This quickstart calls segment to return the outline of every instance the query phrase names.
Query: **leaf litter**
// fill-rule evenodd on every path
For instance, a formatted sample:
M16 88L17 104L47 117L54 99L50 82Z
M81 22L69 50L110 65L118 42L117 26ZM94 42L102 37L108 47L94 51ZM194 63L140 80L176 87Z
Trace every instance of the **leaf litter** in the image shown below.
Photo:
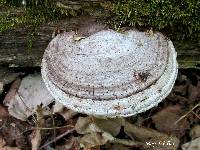
M10 89L4 99L3 104L0 105L0 149L6 149L10 150L21 149L32 149L59 150L63 149L70 150L99 150L103 149L114 150L112 149L121 150L135 149L146 150L182 150L198 148L200 134L199 127L200 122L199 117L200 111L199 86L200 88L199 74L195 72L195 82L189 77L191 70L189 73L183 70L179 72L176 84L171 93L164 102L160 103L157 107L133 117L108 119L104 118L98 118L74 112L66 108L61 104L54 101L41 82L41 76L37 74L32 74L23 78L15 77Z

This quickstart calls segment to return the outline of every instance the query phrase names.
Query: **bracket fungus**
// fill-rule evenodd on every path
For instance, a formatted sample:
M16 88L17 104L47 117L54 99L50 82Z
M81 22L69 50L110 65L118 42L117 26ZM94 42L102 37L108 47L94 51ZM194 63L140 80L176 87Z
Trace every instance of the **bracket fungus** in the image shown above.
M42 62L42 76L47 88L55 99L59 101L69 108L75 111L91 115L109 117L123 116L124 117L134 115L145 111L157 105L169 94L177 77L178 67L176 59L176 53L172 42L160 33L149 34L146 32L142 32L134 30L129 30L122 33L109 29L104 29L77 39L77 33L72 31L70 32L65 32L56 36L49 44L45 51Z

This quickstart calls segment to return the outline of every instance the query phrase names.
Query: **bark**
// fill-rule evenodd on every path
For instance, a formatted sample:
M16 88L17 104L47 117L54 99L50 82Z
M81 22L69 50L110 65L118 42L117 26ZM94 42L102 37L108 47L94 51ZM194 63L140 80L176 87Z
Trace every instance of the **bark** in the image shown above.
M34 32L32 29L27 27L14 29L1 33L0 34L0 65L6 66L17 67L33 67L40 66L41 61L43 53L49 42L52 38L53 34L55 34L58 32L68 31L73 30L77 30L79 27L87 25L96 21L93 17L87 17L84 16L80 17L63 20L57 23L49 23L36 28ZM30 35L34 33L36 35Z
M6 66L17 67L33 67L40 66L41 61L43 53L49 42L52 38L52 34L53 34L59 31L65 31L76 30L81 27L86 26L96 21L96 17L109 15L108 12L103 11L98 9L94 9L94 7L90 7L88 6L87 9L88 14L93 15L92 17L81 16L68 19L62 20L56 23L49 23L42 25L38 27L33 31L33 29L29 27L24 27L18 28L1 33L0 34L0 65ZM200 41L173 41L178 54L178 62L180 68L196 68L200 69ZM92 4L99 2L101 0L87 0L88 5ZM76 6L78 10L81 6L78 0L75 4L71 2L72 6ZM88 8L93 8L89 10Z
M199 40L195 41L190 40L186 40L184 41L173 41L173 43L177 52L177 57L179 65L179 68L193 68L200 69L200 42Z

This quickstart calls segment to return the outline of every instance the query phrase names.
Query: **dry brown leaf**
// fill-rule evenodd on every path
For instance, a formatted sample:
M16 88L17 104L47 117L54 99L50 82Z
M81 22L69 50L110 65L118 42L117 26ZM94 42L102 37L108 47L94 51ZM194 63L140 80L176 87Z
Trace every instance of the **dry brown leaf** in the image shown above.
M18 90L21 83L21 79L17 78L12 84L9 91L8 92L3 102L5 106L6 105L7 106L8 105L10 105L8 104L12 102L11 101L15 96Z
M100 145L96 146L87 148L84 148L84 150L101 150Z
M124 121L123 119L119 118L112 118L106 119L94 118L94 122L101 130L109 133L114 136L117 136L120 132L121 126L123 125Z
M87 134L86 134L80 139L80 143L84 146L82 147L92 147L100 145L104 145L105 144L109 141L115 140L114 139L114 137L108 133L102 132L104 133L100 132L95 132Z
M6 143L2 137L0 137L0 150L21 150L17 147L12 147L6 146Z
M124 126L124 132L130 137L134 140L136 139L136 140L144 142L145 141L151 138L158 137L162 137L163 135L163 134L155 130L148 128L144 127L140 127L135 125L128 122L126 122Z
M193 127L190 131L190 137L193 139L200 137L200 125L197 125Z
M42 139L42 133L41 129L36 129L36 131L35 129L33 133L32 131L31 140L32 146L32 150L38 150L40 146ZM42 107L41 106L37 106L36 112L37 120L36 124L36 128L45 127L45 123L44 114L46 112L44 112Z
M195 86L191 84L190 85L188 89L188 97L190 101L190 102L194 102L199 100L200 98L200 82L199 80L197 86Z
M185 85L178 85L174 86L173 91L173 93L176 93L178 95L185 96L187 92L188 85L187 84Z
M188 104L189 103L189 99L183 96L177 95L173 93L169 93L171 94L166 98L169 100L173 102L175 102L181 104Z
M176 106L169 106L166 108L162 110L156 114L152 117L154 124L155 122L156 129L157 129L162 132L169 134L172 134L178 137L182 137L185 133L185 132L189 127L190 124L189 123L186 118L183 119L177 123L176 122L181 116L182 110L181 112L181 107L178 105L174 105Z
M126 145L139 145L137 144L139 143L124 139L118 139L113 136L114 135L116 136L120 131L120 129L124 122L124 119L120 118L110 119L102 119L91 117L79 117L79 118L76 125L75 126L76 131L80 134L84 134L80 141L83 147L93 147L99 145L103 145L107 143L108 142L125 144ZM113 126L112 124L113 122Z
M32 132L31 136L32 150L38 150L42 139L41 138L41 131L40 130L36 130Z
M53 101L53 97L50 95L45 86L40 75L33 74L35 75L29 75L22 80L20 85L18 89L18 86L21 80L16 80L12 86L11 87L4 101L4 103L7 107L8 105L8 110L11 115L17 118L22 120L26 120L28 117L34 113L38 105L41 105L46 106L52 102Z
M77 137L72 137L64 142L66 143L62 145L58 145L54 148L57 150L80 150L80 141L78 140L81 140Z
M106 146L108 150L130 150L130 147L128 147L124 145L116 143L112 144L108 143Z
M154 147L158 149L160 146L162 150L163 149L165 148L167 150L168 150L167 148L172 148L170 150L176 150L179 144L179 140L175 137L173 136L169 136L166 134L164 134L152 129L143 127L139 127L135 125L128 122L125 122L124 130L127 135L130 136L133 140L135 139L146 144L147 147L154 148ZM164 146L163 144L164 142Z
M26 150L29 146L28 137L25 133L25 131L27 131L31 129L30 125L25 122L19 120L12 117L9 117L5 119L7 120L3 120L4 123L3 124L1 127L1 135L3 136L6 143L9 146L15 145L22 150Z
M78 114L78 113L66 108L64 105L56 101L54 106L53 107L53 113L57 113L61 115L61 117L62 115L64 119L67 120L71 119L72 118L76 115Z
M0 95L2 93L4 85L8 84L15 80L21 73L16 73L12 72L5 68L1 68L0 71Z
M76 131L81 134L84 134L80 141L81 142L83 147L91 147L99 145L103 145L107 143L107 142L123 144L123 145L134 146L145 146L145 143L138 142L133 140L125 139L120 139L113 137L115 136L119 133L121 126L124 126L129 130L128 126L126 124L126 122L123 118L119 118L111 119L112 118L107 119L103 119L91 117L84 117L86 118L81 117L80 116L75 127ZM127 124L131 124L130 125L132 124L128 123ZM154 134L153 132L152 135ZM113 126L112 124L113 122Z
M120 131L122 124L123 126L124 120L121 118L115 118L103 119L91 117L87 117L83 118L84 117L79 117L78 121L77 122L75 127L78 133L83 134L94 132L107 132L114 136L118 135Z
M53 106L53 113L57 113L62 112L65 107L64 105L57 101L55 101L55 104Z
M75 126L75 128L77 132L77 133L82 134L86 134L94 132L102 132L101 128L100 130L98 126L96 126L92 117L79 117Z
M200 148L200 137L198 138L197 138L189 142L184 144L180 147L182 147L182 150L199 150Z
M157 143L157 148L159 147L163 148L163 144L162 146L161 143L162 140L162 145L164 142L164 148L169 148L169 150L176 150L179 144L179 140L176 137L167 135L159 132L158 131L147 128L139 127L126 121L122 118L110 119L102 119L91 117L79 117L79 118L75 127L78 133L83 134L85 135L81 138L81 142L84 146L89 147L93 147L93 146L106 144L108 142L115 143L119 143L124 145L133 146L138 146L138 145L150 148L155 147L152 143ZM133 139L132 140L122 139L118 139L113 136L114 134L115 136L119 129L112 134L111 134L116 126L117 128L123 126L124 126L124 132L129 136ZM114 125L112 127L112 121ZM139 141L135 141L135 139L137 140ZM106 127L109 126L111 127Z
M178 83L184 83L182 82L187 81L187 76L183 75L179 70L176 81Z
M0 119L5 118L9 116L9 114L6 108L0 105Z
M64 108L62 112L58 113L63 116L65 120L68 120L72 118L79 113L73 111L66 108Z

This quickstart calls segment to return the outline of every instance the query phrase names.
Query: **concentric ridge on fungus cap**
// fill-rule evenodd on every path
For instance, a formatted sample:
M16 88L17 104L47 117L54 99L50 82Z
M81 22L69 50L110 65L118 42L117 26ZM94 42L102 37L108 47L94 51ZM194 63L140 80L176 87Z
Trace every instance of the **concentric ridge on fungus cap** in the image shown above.
M110 117L117 116L129 116L146 110L156 105L170 93L177 75L177 69L176 54L172 42L166 39L162 34L158 33L150 36L148 33L130 30L123 34L112 30L102 30L80 40L75 40L77 35L73 32L66 32L55 37L48 46L45 52L42 63L42 75L45 83L48 89L56 99L63 103L67 107L76 111L88 114L108 116Z

